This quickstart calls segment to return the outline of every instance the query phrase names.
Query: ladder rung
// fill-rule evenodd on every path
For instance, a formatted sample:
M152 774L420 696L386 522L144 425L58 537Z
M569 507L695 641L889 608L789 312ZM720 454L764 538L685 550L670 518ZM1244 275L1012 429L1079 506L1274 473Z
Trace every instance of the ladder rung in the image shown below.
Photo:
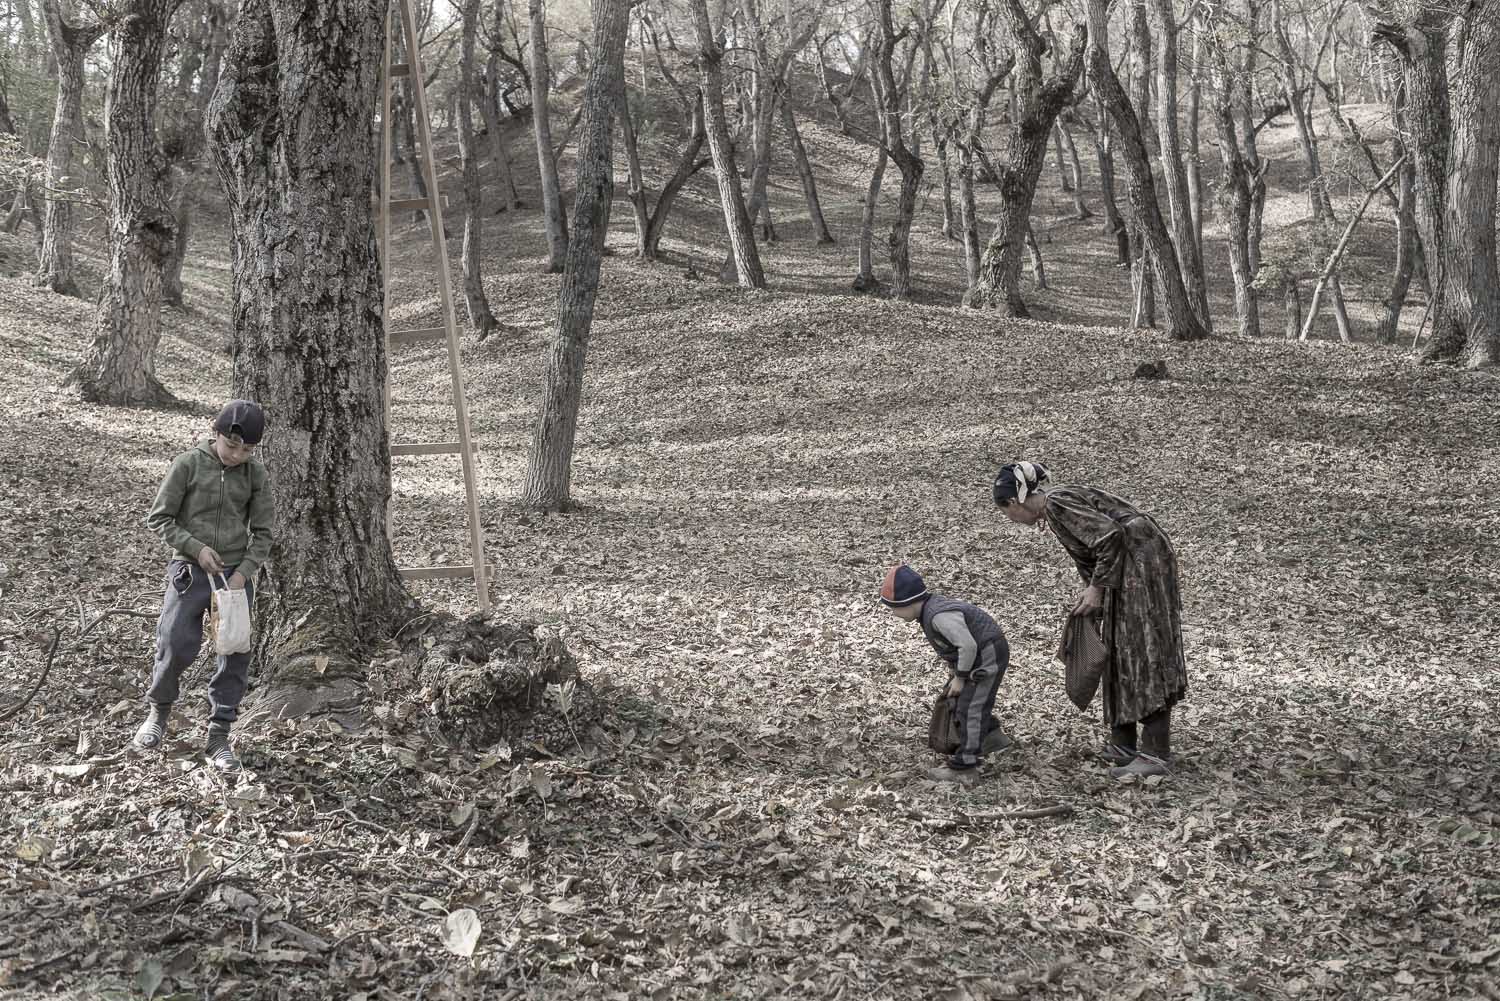
M445 326L435 328L420 328L390 332L388 337L390 345L404 345L445 339L447 334Z
M407 76L410 72L410 65L405 63L393 63L390 67L390 77L395 78Z
M429 579L471 577L474 575L474 567L470 565L440 565L436 566L401 568L399 572L404 579ZM493 579L496 568L492 565L485 565L485 571L487 579Z
M460 442L399 443L390 445L390 454L394 456L403 455L459 454L463 448ZM470 445L471 451L478 451L478 443L471 440Z
M429 197L399 199L390 201L387 206L388 210L393 214L408 211L425 211L431 208L431 201ZM446 207L446 200L443 206Z

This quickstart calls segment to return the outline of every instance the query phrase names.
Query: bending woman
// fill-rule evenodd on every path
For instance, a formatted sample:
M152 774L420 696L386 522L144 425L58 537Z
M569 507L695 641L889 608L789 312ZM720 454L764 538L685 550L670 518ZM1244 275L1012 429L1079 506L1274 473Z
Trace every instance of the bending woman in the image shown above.
M1086 586L1073 607L1074 614L1103 614L1103 636L1111 654L1101 679L1103 715L1112 732L1102 752L1114 778L1167 774L1171 760L1170 721L1172 708L1187 692L1187 679L1181 627L1181 604L1176 560L1169 538L1154 519L1112 494L1091 487L1047 486L1048 470L1039 463L1022 462L1005 465L993 481L992 499L1013 522L1051 531L1073 560Z

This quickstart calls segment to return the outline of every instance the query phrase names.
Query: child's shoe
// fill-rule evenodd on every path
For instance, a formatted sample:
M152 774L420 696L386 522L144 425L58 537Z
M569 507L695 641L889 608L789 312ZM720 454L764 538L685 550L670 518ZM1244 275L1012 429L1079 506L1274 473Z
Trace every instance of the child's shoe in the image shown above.
M955 783L967 786L977 781L977 768L956 769L947 764L927 769L926 773L929 780L942 783Z
M1110 768L1109 774L1112 779L1120 780L1132 778L1142 778L1153 775L1166 776L1170 774L1169 761L1140 751L1129 764L1119 767Z
M241 764L229 745L229 731L227 727L210 726L205 752L205 760L219 771L226 773L236 773L240 771Z
M133 741L136 746L147 750L159 748L165 736L166 726L172 703L151 703L146 718L134 734Z
M1126 766L1136 759L1138 752L1136 748L1129 747L1112 742L1107 742L1099 752L1099 757L1106 763L1117 766Z
M986 755L1000 752L1010 749L1015 742L1000 729L995 729L986 735L981 742L980 753Z

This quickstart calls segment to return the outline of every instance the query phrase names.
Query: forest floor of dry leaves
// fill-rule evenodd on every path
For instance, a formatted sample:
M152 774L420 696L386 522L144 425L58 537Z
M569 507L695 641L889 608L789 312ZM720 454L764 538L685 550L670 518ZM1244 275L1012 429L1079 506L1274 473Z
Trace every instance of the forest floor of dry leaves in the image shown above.
M674 263L642 267L629 258L628 212L618 208L590 354L574 475L577 511L542 517L515 508L557 278L541 275L535 211L492 217L489 293L507 331L464 347L499 616L540 621L564 636L609 710L586 749L446 748L422 723L397 733L373 718L353 735L326 721L246 722L237 739L248 770L231 784L199 764L205 663L199 661L165 754L132 751L165 553L141 523L160 475L229 391L223 222L203 221L185 310L168 310L160 373L190 408L159 412L82 406L58 388L91 323L91 306L0 279L0 712L22 698L44 660L35 640L55 626L63 637L51 674L23 714L0 725L0 992L11 998L1194 998L1500 998L1500 796L1495 651L1500 648L1500 426L1496 375L1420 366L1393 349L1218 340L1182 346L1149 332L999 320L953 308L956 267L927 203L915 234L919 292L924 306L846 296L864 158L824 183L839 247L812 249L785 170L775 192L784 240L766 252L773 291L753 294L682 276L682 254L714 261L712 186L700 175L668 240ZM1056 542L997 518L987 496L993 469L1012 456L1046 460L1060 481L1102 485L1156 513L1181 557L1191 693L1176 715L1176 774L1161 784L1117 786L1092 759L1102 726L1067 703L1052 649L1076 579ZM1014 656L996 708L1020 747L987 763L973 790L924 780L926 708L942 677L920 636L873 600L885 567L910 560L936 588L990 608L1010 636ZM462 494L447 460L433 457L397 469L398 545L404 562L462 559ZM1042 314L1120 323L1124 283L1093 224L1056 252ZM398 434L430 440L445 429L442 354L418 348L395 360ZM430 294L401 278L401 325L432 320ZM417 586L429 606L465 612L473 595L454 583ZM25 271L30 236L0 239L4 274ZM821 163L854 144L825 129L807 129ZM1170 380L1131 380L1138 361L1163 358ZM98 245L82 247L86 282L98 285Z

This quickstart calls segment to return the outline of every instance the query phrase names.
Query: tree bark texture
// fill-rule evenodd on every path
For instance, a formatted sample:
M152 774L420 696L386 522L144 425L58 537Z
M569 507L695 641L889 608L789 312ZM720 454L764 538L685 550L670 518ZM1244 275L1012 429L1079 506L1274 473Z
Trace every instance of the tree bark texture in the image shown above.
M464 277L463 287L469 326L483 339L499 326L484 292L482 272L484 213L477 144L471 108L476 101L482 104L486 100L475 70L475 54L481 0L461 0L460 77L457 97L458 141L461 163L464 204L464 224L461 260Z
M1046 47L1016 0L1007 0L1008 20L1015 44L1017 111L1010 130L1008 164L996 167L996 184L1002 198L997 225L981 260L979 281L969 297L969 305L995 307L1010 317L1030 316L1020 291L1020 272L1036 185L1046 160L1048 143L1060 113L1071 101L1082 66L1089 33L1082 24L1075 27L1068 53L1051 79L1042 80L1042 58Z
M558 323L545 358L542 399L520 496L523 504L547 510L561 510L570 503L570 474L587 350L601 267L601 251L613 193L612 142L615 110L624 89L623 55L627 37L630 0L600 0L594 6L594 49L584 93L584 119L579 151L572 234L558 300Z
M169 206L175 221L175 236L172 248L162 268L162 303L166 305L181 306L184 298L182 271L189 246L198 193L193 174L179 164L170 168L169 187Z
M1213 91L1211 96L1214 125L1222 167L1219 203L1226 222L1238 334L1252 339L1260 334L1258 291L1255 285L1256 273L1250 254L1250 229L1253 206L1250 168L1244 157L1233 108L1236 81L1217 29L1222 6L1218 3L1205 4L1205 23L1198 37L1205 43L1198 51L1206 51L1212 70Z
M885 145L878 144L876 162L861 205L861 230L858 251L858 270L852 286L854 291L872 293L878 291L879 283L873 271L873 235L880 190L889 159Z
M1076 143L1066 123L1060 121L1057 127L1068 158L1072 181L1072 190L1074 206L1074 218L1080 221L1092 218L1093 214L1086 202L1084 191L1084 174Z
M1138 118L1140 134L1149 156L1151 125L1151 98L1153 68L1153 47L1144 0L1131 0L1128 24L1128 94ZM1131 322L1132 327L1155 327L1157 322L1155 276L1153 272L1150 250L1138 211L1132 201L1132 243L1135 254L1132 264L1132 283L1135 305Z
M154 363L160 333L163 269L175 246L178 231L170 199L169 164L157 140L154 122L159 77L168 24L180 0L135 0L126 8L111 41L111 66L105 94L105 126L109 191L109 265L103 281L91 344L70 378L84 400L115 404L155 404L173 399L156 377Z
M1130 197L1166 300L1170 336L1176 340L1192 340L1208 336L1190 304L1176 261L1175 252L1158 204L1148 151L1135 112L1112 67L1108 54L1104 0L1090 0L1090 33L1087 57L1092 81L1100 94L1119 135L1128 171Z
M705 0L691 0L698 47L697 61L700 74L707 138L714 165L736 278L740 287L765 288L765 280L742 187L724 108L722 65L723 48L713 33Z
M690 112L690 133L686 144L680 153L674 173L664 186L650 217L647 232L645 255L647 259L654 260L659 257L661 240L676 199L681 191L696 172L712 160L700 159L700 153L706 140L706 130L702 92L695 93Z
M533 126L538 158L545 228L548 241L548 272L558 273L564 270L569 237L561 197L561 187L552 137L548 101L551 88L550 65L547 44L544 0L529 0L530 34L530 67Z
M96 21L70 21L63 13L61 0L44 0L43 6L57 79L55 107L46 163L46 196L36 284L60 294L75 296L79 294L72 255L74 193L83 186L73 175L73 159L77 149L86 146L81 110L84 81L84 62L88 51L104 32L104 26Z
M1105 230L1115 241L1118 267L1129 267L1131 263L1129 228L1119 209L1116 190L1113 148L1114 140L1110 127L1107 112L1102 101L1096 97L1098 123L1094 134L1096 155L1100 173L1101 197L1105 211Z
M256 593L258 651L274 705L293 711L331 695L362 667L361 652L392 633L412 606L397 572L387 531L390 469L383 396L387 369L381 313L382 287L370 204L378 150L370 116L376 107L387 4L382 0L324 0L313 7L296 0L242 0L219 88L211 102L207 123L214 160L227 197L232 235L234 393L263 403L270 425L262 450L272 478L277 529L269 574Z
M1160 54L1157 60L1157 128L1164 184L1167 192L1176 252L1184 283L1196 315L1206 331L1212 332L1205 271L1192 216L1192 200L1179 129L1178 85L1178 32L1172 0L1154 0Z
M923 161L908 148L904 139L900 101L901 93L897 88L892 65L898 38L893 25L891 0L878 0L878 48L875 62L879 116L881 121L882 140L901 175L896 214L889 238L889 255L892 267L890 294L893 299L902 300L909 298L911 285L909 235L924 167Z

